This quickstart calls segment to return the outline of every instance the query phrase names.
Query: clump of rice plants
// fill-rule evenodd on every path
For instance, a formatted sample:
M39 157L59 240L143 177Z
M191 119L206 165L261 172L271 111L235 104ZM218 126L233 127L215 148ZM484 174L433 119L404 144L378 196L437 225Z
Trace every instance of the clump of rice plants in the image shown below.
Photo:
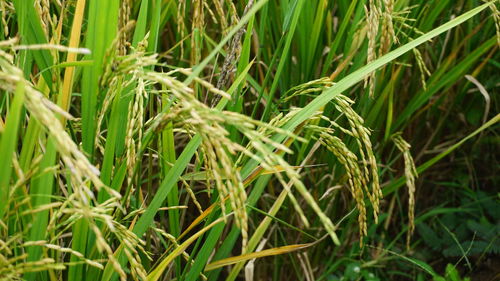
M486 149L497 142L493 132L500 117L496 95L500 37L498 1L420 1L230 0L0 0L0 280L361 280L446 277L439 266L430 267L434 261L416 254L426 237L415 232L431 216L420 204L440 215L454 209L443 209L445 202L425 200L425 196L443 182L454 180L453 174L436 176L436 170L449 168L461 149ZM460 274L472 274L481 267L484 255L495 255L487 247L479 258L462 250L462 259L468 262ZM485 184L499 180L495 173L484 168ZM471 167L478 159L478 152L459 167ZM464 175L474 178L478 173L472 170ZM485 160L495 164L494 156ZM469 190L464 181L461 190ZM454 262L445 260L442 267Z

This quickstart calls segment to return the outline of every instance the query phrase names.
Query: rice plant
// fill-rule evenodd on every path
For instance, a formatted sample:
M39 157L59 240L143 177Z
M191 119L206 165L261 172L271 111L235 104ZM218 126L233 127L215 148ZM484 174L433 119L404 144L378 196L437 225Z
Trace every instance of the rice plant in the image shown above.
M467 147L487 148L498 143L495 129L499 120L498 107L500 23L499 1L405 1L247 0L0 0L0 280L330 280L439 279L449 275L414 253L423 246L416 229L427 218L425 194L444 180L435 173ZM485 184L499 184L495 171L485 167ZM468 266L467 275L476 272L464 251ZM487 163L497 164L493 152L488 152ZM477 173L470 171L465 174L473 179ZM444 179L454 180L450 172ZM459 167L475 166L467 162Z

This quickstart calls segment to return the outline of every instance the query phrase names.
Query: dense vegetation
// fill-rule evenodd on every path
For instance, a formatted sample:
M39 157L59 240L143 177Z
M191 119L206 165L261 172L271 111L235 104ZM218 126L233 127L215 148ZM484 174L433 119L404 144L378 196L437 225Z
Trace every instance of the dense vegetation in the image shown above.
M462 0L355 0L351 1L305 0L0 0L0 280L453 280L497 280L500 276L500 202L498 166L499 76L500 17L498 1Z

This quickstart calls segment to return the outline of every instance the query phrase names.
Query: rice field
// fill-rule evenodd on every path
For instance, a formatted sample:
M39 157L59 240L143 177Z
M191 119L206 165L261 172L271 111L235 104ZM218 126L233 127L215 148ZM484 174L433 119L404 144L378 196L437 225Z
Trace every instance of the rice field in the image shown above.
M498 280L500 257L499 137L500 1L336 0L0 0L0 280L54 281L59 280L307 280L433 280L437 281Z

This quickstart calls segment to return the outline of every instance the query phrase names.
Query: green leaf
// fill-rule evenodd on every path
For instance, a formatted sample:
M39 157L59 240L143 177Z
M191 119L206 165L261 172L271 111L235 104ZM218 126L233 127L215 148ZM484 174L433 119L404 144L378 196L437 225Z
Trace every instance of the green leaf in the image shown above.
M0 143L0 155L2 155L3 159L0 163L0 198L2 198L3 202L9 202L10 184L11 180L13 180L12 175L12 163L11 161L15 151L18 139L20 122L21 121L24 98L24 84L20 81L17 86L6 122L4 131L1 136ZM8 209L8 204L0 204L0 220L2 220L6 210Z

